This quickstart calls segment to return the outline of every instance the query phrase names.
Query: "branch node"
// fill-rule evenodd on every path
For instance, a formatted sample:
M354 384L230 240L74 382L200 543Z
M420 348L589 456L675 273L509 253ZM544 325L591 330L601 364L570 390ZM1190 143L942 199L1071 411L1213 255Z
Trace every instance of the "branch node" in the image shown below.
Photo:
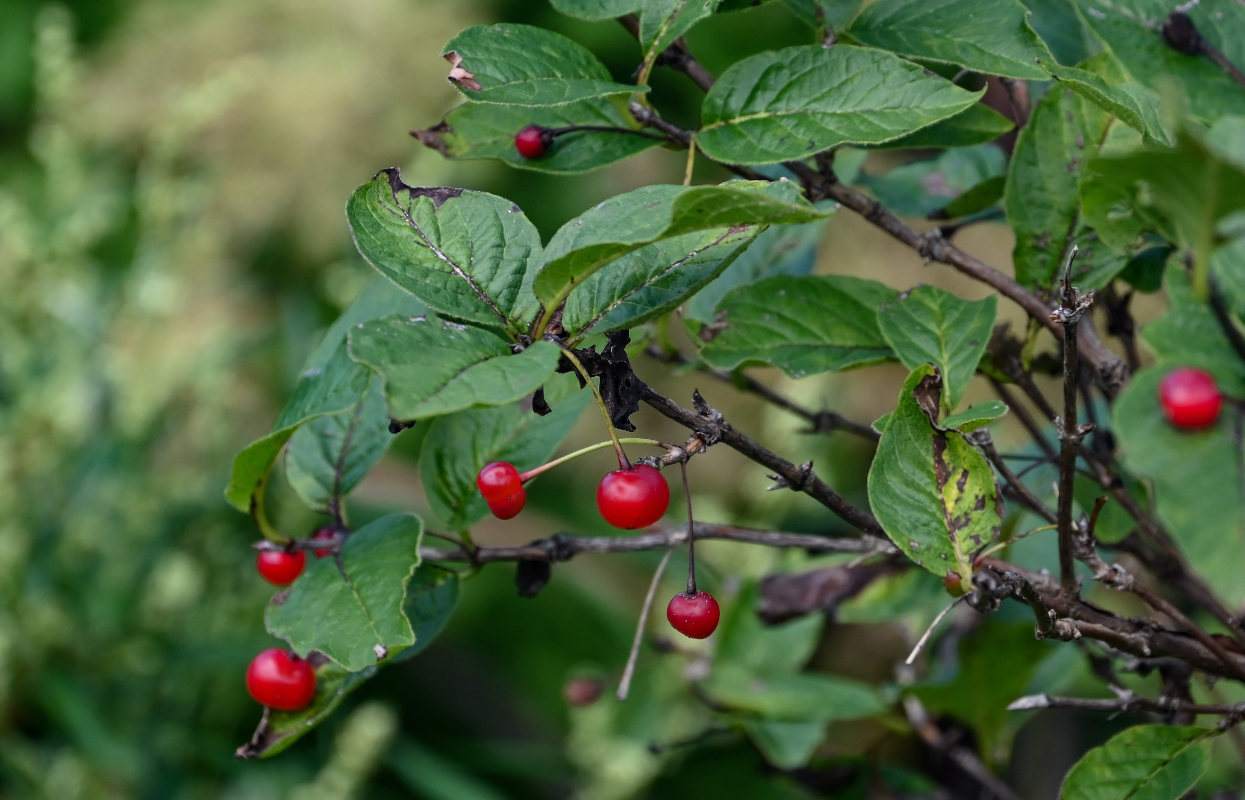
M786 477L776 474L770 474L766 476L775 481L766 491L773 491L788 488L798 492L807 492L812 486L816 478L813 469L813 462L810 460L797 466L798 476L795 481L790 481Z

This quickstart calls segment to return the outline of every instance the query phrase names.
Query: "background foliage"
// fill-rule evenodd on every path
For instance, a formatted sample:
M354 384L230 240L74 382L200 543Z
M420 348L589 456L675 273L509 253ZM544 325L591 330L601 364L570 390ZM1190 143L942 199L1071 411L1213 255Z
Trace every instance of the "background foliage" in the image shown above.
M565 221L605 198L682 173L683 155L653 148L586 181L442 158L405 137L457 102L438 54L450 39L476 22L523 21L574 35L620 77L635 68L635 43L614 22L579 23L536 3L368 2L46 3L7 0L0 10L0 282L0 628L0 787L12 797L264 797L302 791L327 797L625 797L640 793L796 798L809 792L765 765L801 764L829 721L835 796L926 795L943 765L909 738L890 736L885 697L873 688L946 599L930 576L905 575L840 608L832 626L812 618L767 630L755 619L752 581L777 570L834 565L839 559L706 543L702 567L729 598L719 644L732 666L703 686L709 698L766 716L743 723L754 746L728 731L698 747L652 750L702 731L709 712L680 688L695 659L648 660L629 704L569 709L561 693L571 676L615 679L654 555L576 559L536 600L517 599L508 567L491 567L473 578L446 631L422 657L391 666L350 696L327 722L276 760L234 763L233 748L248 737L257 713L240 680L251 654L270 643L261 612L272 591L253 574L253 525L218 500L232 454L270 429L318 335L364 287L367 274L348 237L342 203L373 168L399 163L412 183L478 188L517 201L545 240ZM1034 641L1027 609L1005 606L919 689L923 703L1031 797L1049 797L1069 764L1131 720L1001 711L1004 698L1094 685L1072 648ZM886 151L854 156L863 183L903 214L921 215L977 186L993 204L1006 168L995 150L962 148L929 163ZM821 531L825 511L797 494L757 492L765 471L726 451L697 463L698 515L773 529ZM402 437L357 491L363 519L410 507L450 525L481 513L454 505L455 483L425 498L414 468L435 469L433 440L456 441L456 432L433 427ZM813 458L832 485L864 504L867 447L845 435L805 437L800 420L718 389L713 402L796 462ZM807 248L790 271L886 277L917 269L921 259L848 214L837 214L816 248L817 230L769 246ZM719 75L751 53L808 40L799 2L711 19L688 34L699 58ZM794 361L758 374L789 396L869 422L917 362L797 383L814 366ZM556 471L532 488L532 511L514 524L478 526L477 540L516 544L559 530L603 532L585 485ZM1017 276L1025 283L1046 281L1056 265L1026 243L1067 216L1035 201L1069 191L1009 184L1003 202L1018 221ZM1040 164L1045 143L1096 135L1103 115L1073 91L1044 100L1016 151ZM1063 65L1089 56L1089 34L1056 0L1033 0L1035 26ZM993 319L993 299L983 287L932 271L927 280L970 300L948 311L932 289L907 297L905 311L918 318L929 309ZM272 517L283 531L307 531L318 522L296 502L323 490L298 482L273 496ZM967 228L956 242L993 263L1007 263L1014 243L1001 225ZM701 101L680 77L658 69L650 77L682 125ZM1031 51L995 54L980 68L1036 80ZM903 52L904 42L882 38L897 25L866 15L852 27L857 40ZM1225 101L1211 77L1186 86L1194 112L1210 114ZM1206 786L1230 786L1241 777L1221 736ZM1147 343L1160 358L1179 359L1188 336L1156 329ZM752 356L719 340L704 358L728 369ZM647 411L644 432L674 441L682 434ZM866 362L910 329L878 330ZM708 323L717 298L697 298L688 317ZM1162 51L1128 67L1140 75L1161 71ZM1033 537L1032 562L1050 561L1052 540ZM683 398L698 379L674 376L665 393ZM728 114L707 101L704 122L729 126ZM1013 419L995 429L1000 442L1021 441ZM865 766L878 751L895 767L876 773ZM809 718L807 697L834 697ZM1068 73L1068 84L1095 90L1089 77ZM596 439L592 419L571 440ZM1120 187L1099 186L1105 210ZM986 397L975 385L960 406ZM773 691L749 691L761 674ZM697 178L722 179L704 164ZM1135 677L1142 692L1159 679ZM1140 109L1130 123L1151 126Z

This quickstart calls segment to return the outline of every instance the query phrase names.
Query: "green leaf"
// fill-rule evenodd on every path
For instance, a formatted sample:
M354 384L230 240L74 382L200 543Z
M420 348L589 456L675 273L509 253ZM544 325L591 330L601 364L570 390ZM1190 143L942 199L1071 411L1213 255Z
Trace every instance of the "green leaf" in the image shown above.
M1222 391L1231 396L1245 396L1245 366L1232 348L1208 303L1196 297L1187 275L1178 269L1168 269L1165 284L1169 308L1167 312L1146 326L1142 332L1143 338L1163 360L1176 364L1202 367L1215 375Z
M638 10L643 5L643 0L550 0L551 4L556 10L573 17L589 20L602 20L616 18Z
M945 431L936 425L942 380L937 367L927 364L915 369L904 383L897 407L885 426L867 479L870 505L888 536L911 560L940 577L953 573L966 576L971 574L971 556L998 534L1002 517L1002 501L989 462L957 431Z
M714 321L716 307L725 294L736 287L750 285L775 275L803 276L811 272L815 262L817 245L825 229L825 223L819 220L811 223L772 226L760 234L747 249L713 280L698 291L682 306L681 313L685 319L707 324Z
M533 289L548 311L557 308L573 289L607 264L647 245L693 232L738 227L809 221L827 216L831 212L818 210L798 196L798 190L791 182L731 181L718 186L685 186L651 185L606 200L562 226L553 236L545 250L547 262L536 278Z
M865 7L844 34L863 44L921 60L954 64L982 73L1020 79L1043 80L1048 76L1038 63L1054 59L1027 22L1027 10L1018 0L927 0L917 3L906 0L880 0Z
M1192 788L1209 764L1208 739L1218 732L1192 726L1136 725L1114 736L1103 745L1090 750L1067 774L1060 791L1060 800L1177 800Z
M630 95L648 88L614 82L608 70L589 50L561 34L542 28L519 24L475 25L462 32L447 44L443 55L451 64L450 80L472 101L529 107L559 105L616 94Z
M1086 69L1064 66L1052 63L1048 65L1052 78L1150 139L1163 144L1171 143L1161 119L1159 97L1153 90L1132 82L1125 76L1120 76L1117 63L1107 54L1100 54L1086 63ZM1098 71L1109 74L1110 79L1100 75Z
M962 721L977 737L988 763L1005 763L1011 752L1011 740L1027 718L1008 710L1008 703L1028 690L1044 657L1053 656L1059 649L1058 643L1035 640L1032 622L1005 623L996 615L989 618L973 636L960 639L954 655L937 661L943 668L931 667L936 670L925 683L914 687L914 692L933 714L950 716Z
M657 242L618 258L574 288L568 297L563 315L563 326L574 339L591 332L598 333L632 327L667 312L717 276L748 248L758 231L757 225L695 232Z
M1230 308L1234 309L1238 317L1245 319L1245 235L1214 251L1210 264L1210 271L1217 282L1217 287L1226 299Z
M347 204L347 215L357 248L374 268L437 312L459 319L506 328L515 333L525 328L537 311L531 296L531 280L540 261L541 247L539 234L514 203L490 194L447 187L411 187L402 182L399 170L390 167L356 190Z
M1076 0L1082 19L1103 45L1126 70L1129 78L1157 91L1166 82L1174 82L1194 115L1206 122L1213 122L1225 113L1241 113L1245 108L1245 95L1231 77L1205 57L1186 55L1167 45L1158 32L1175 5L1165 0ZM1204 0L1200 3L1180 6L1193 21L1204 38L1237 65L1245 63L1245 39L1239 33L1245 29L1245 7L1234 0Z
M1223 157L1203 141L1199 132L1190 129L1181 132L1175 148L1147 147L1120 155L1102 156L1091 161L1090 168L1096 178L1114 188L1131 203L1136 213L1156 226L1160 233L1171 241L1193 252L1197 260L1195 267L1200 279L1214 248L1220 224L1245 210L1245 170Z
M375 665L356 672L347 671L334 661L325 661L316 668L316 695L308 708L295 712L270 711L253 736L251 742L239 749L238 754L242 758L270 757L283 751L326 719L339 706L346 695L358 688L375 675L379 668L411 657L426 648L437 636L457 603L458 593L458 579L456 573L431 565L421 565L416 571L407 589L404 609L415 630L415 645L393 648L387 657Z
M988 144L949 150L934 158L906 163L874 176L862 176L860 183L870 189L881 202L896 213L908 216L927 216L940 209L978 184L993 177L1003 175L1006 169L1005 156L997 146Z
M826 724L819 722L786 722L757 719L746 719L743 724L744 731L769 763L780 769L795 769L807 764L826 734Z
M1212 372L1223 392L1238 396L1245 392L1245 367L1236 359L1205 304L1194 301L1184 275L1169 271L1168 287L1171 309L1142 333L1159 354L1159 363L1136 372L1112 408L1112 430L1120 447L1122 463L1131 473L1150 482L1156 512L1199 575L1231 606L1245 602L1245 586L1240 579L1239 566L1245 559L1245 458L1231 433L1237 412L1227 403L1216 424L1202 431L1177 430L1165 420L1158 398L1158 382L1176 366L1198 366Z
M1087 167L1088 159L1095 154L1110 121L1104 113L1073 92L1054 85L1036 106L1028 124L1019 134L1011 162L1005 194L1005 207L1016 236L1013 252L1017 281L1028 287L1050 289L1060 273L1062 255L1070 235L1078 224L1078 187Z
M735 601L726 606L717 634L717 646L716 665L729 664L759 674L773 674L785 672L796 672L802 670L812 656L826 621L821 615L807 615L776 626L768 626L762 623L756 612L760 598L759 584L753 580L743 585Z
M844 143L876 144L892 140L964 111L980 97L982 92L969 92L889 53L838 44L830 50L814 44L764 52L738 62L725 71L703 100L702 125L695 142L707 156L716 160L744 164L763 164L804 158Z
M367 284L356 300L331 326L306 362L301 376L270 434L250 444L235 458L225 496L227 501L240 511L249 512L254 495L262 491L270 470L281 450L300 425L320 416L339 412L354 406L366 393L368 385L368 371L350 359L346 347L346 331L350 325L396 312L419 314L425 309L423 305L382 278L378 277Z
M561 353L556 345L542 341L515 355L508 344L490 332L430 316L412 317L393 316L361 324L349 333L349 355L378 373L384 382L384 392L390 416L401 421L422 419L469 408L503 405L516 401L535 390L553 373Z
M732 710L755 714L767 720L799 722L824 722L855 719L874 715L886 711L886 705L873 688L866 684L844 678L816 673L757 673L734 664L724 662L716 665L708 679L701 684L701 689L717 703Z
M514 167L553 174L576 174L606 166L660 144L660 140L647 136L614 131L578 131L558 136L543 158L532 160L522 157L515 148L514 138L517 132L528 125L534 124L549 128L585 126L605 126L627 130L638 130L637 124L624 109L610 99L597 98L554 107L532 108L469 103L452 110L442 122L430 129L414 132L420 141L451 159L493 158L501 160Z
M640 3L639 28L639 38L645 53L643 63L650 66L664 50L701 20L711 15L716 9L720 0L644 0Z
M1009 118L978 102L964 111L905 136L874 146L878 148L897 149L949 148L963 147L991 142L1013 130L1016 126Z
M393 437L389 430L389 421L379 384L376 380L370 389L353 407L340 412L315 418L300 427L292 436L285 450L284 464L286 477L291 486L308 506L317 510L328 509L331 498L344 496L350 492L384 453Z
M1008 407L1002 402L995 400L989 400L974 404L965 410L948 416L941 421L940 426L947 430L956 429L966 433L976 429L996 419L1000 418L1007 413Z
M494 461L509 461L522 472L546 462L578 418L592 396L587 389L570 392L578 384L569 376L559 383L562 391L555 391L552 382L546 385L546 399L554 411L539 417L528 408L513 404L492 408L465 411L439 418L431 422L421 454L420 473L432 511L454 530L462 530L488 515L488 508L477 488L475 478L485 465Z
M878 312L879 330L906 368L912 370L923 364L932 363L938 367L943 379L942 405L948 410L954 410L972 378L989 339L996 318L997 300L993 295L979 301L963 300L946 291L931 286L919 286L883 307Z
M306 570L287 591L276 596L268 607L264 618L269 632L287 641L303 657L313 650L324 654L349 672L357 672L386 657L392 648L414 644L416 638L403 608L406 587L419 563L418 547L424 530L419 519L410 515L391 515L375 521L349 535L337 558L311 559Z
M985 179L964 192L945 206L937 211L938 218L949 219L959 219L983 212L997 204L1003 198L1006 185L1006 176L996 175Z
M794 277L776 277L730 291L719 305L714 337L702 346L701 356L713 366L729 370L746 363L778 366L795 379L811 374L879 363L895 356L879 329L877 309L897 298L898 292L877 282L843 275Z
M824 39L827 26L836 31L847 27L849 22L858 12L864 0L784 0L785 4L798 19L816 32L818 40Z

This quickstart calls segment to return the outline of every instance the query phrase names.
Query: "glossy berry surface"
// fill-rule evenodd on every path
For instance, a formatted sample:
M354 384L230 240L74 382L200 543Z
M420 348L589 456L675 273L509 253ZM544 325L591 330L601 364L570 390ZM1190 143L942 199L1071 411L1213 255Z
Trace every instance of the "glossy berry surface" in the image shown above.
M333 554L333 550L331 546L334 542L336 538L336 533L332 528L324 527L317 530L311 538L312 543L323 542L330 546L323 549L316 549L312 551L317 559Z
M623 529L635 529L649 526L661 518L668 508L670 497L669 485L659 471L653 467L643 464L627 469L614 470L602 478L597 490L597 506L604 519L615 527Z
M1176 369L1166 375L1159 385L1160 402L1169 421L1178 428L1190 430L1206 427L1214 423L1219 415L1222 404L1222 396L1212 376L1203 370L1187 367Z
M667 609L667 619L675 630L690 638L699 639L708 638L715 630L720 620L720 608L714 597L706 592L700 591L693 595L682 593L676 594L671 600Z
M292 583L303 571L306 561L306 554L302 551L261 550L256 559L257 570L264 579L277 586L286 586Z
M514 142L517 150L526 159L536 159L544 156L552 142L552 136L548 130L540 126L530 125L520 130L515 136Z
M526 494L516 468L508 462L492 462L484 467L477 476L477 486L494 516L503 519L513 518L522 510L526 501Z
M314 669L309 662L288 651L277 648L270 648L259 653L252 661L247 672L246 681L248 692L257 702L274 709L284 711L298 711L309 705L315 694L316 680Z

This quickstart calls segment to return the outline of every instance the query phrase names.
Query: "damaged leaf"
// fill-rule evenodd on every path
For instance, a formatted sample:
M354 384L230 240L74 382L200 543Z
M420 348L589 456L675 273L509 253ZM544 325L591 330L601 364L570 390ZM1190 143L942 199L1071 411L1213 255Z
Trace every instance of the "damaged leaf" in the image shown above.
M998 535L1003 512L1002 499L987 459L957 430L946 430L937 424L942 388L942 376L934 365L926 364L914 369L904 384L897 407L886 422L868 478L869 504L888 536L905 555L939 577L971 575L973 555Z

